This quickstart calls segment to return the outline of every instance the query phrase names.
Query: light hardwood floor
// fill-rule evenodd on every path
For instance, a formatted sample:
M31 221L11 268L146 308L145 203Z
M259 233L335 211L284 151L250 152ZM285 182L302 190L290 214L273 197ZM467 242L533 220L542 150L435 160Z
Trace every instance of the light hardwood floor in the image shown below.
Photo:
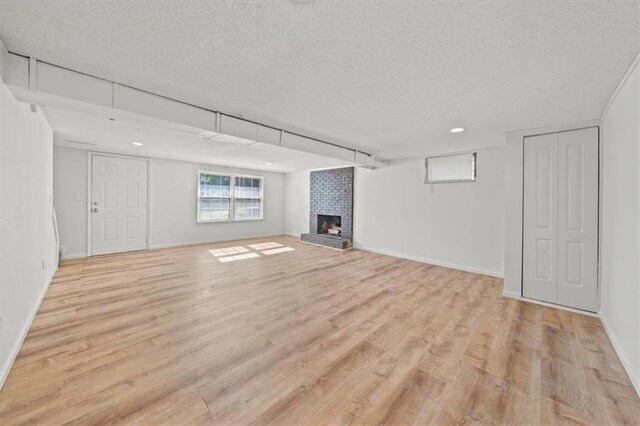
M58 271L0 396L0 423L79 424L249 424L455 424L479 422L485 424L637 424L640 420L640 403L598 319L501 297L502 280L355 250L344 252L303 244L290 237L274 238L110 255L64 262ZM208 250L239 246L274 241L296 250L268 255L251 249L260 256L221 263Z

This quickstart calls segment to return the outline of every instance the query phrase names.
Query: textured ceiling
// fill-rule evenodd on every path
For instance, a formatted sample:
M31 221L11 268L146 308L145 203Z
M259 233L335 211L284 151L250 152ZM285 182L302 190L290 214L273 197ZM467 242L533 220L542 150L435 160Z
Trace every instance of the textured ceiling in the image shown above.
M111 121L106 118L53 108L47 106L42 110L54 130L54 145L62 147L170 159L189 162L277 172L286 172L333 167L343 167L349 163L312 154L260 143L252 143L246 140L224 135L217 135L211 140L206 140L194 133L187 133L178 126L174 128L135 124L122 120ZM143 143L143 146L133 146L132 142Z
M632 1L502 1L498 2L328 1L79 1L0 1L0 35L11 51L200 105L362 149L390 158L503 144L503 132L599 118L610 97L640 49L640 4ZM458 125L468 128L462 137L449 134L448 130Z

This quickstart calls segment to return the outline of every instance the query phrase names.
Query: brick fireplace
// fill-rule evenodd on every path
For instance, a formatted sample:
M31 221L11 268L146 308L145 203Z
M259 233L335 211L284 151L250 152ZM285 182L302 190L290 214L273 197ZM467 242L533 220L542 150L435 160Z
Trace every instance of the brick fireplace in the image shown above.
M353 189L354 171L353 167L314 171L310 172L310 204L309 233L301 234L301 241L342 249L350 248L352 244L353 224Z

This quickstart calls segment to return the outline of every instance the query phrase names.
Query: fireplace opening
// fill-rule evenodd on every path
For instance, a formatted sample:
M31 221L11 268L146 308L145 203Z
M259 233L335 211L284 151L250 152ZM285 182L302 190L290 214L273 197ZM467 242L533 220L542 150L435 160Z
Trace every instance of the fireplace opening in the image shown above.
M342 232L341 223L341 216L325 215L317 214L317 234L327 234L337 236L341 236Z

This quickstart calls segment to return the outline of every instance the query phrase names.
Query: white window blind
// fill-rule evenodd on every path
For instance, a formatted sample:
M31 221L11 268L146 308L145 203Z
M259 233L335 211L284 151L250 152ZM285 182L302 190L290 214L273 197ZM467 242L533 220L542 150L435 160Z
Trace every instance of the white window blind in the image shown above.
M198 195L197 222L208 222L238 220L251 220L262 219L263 194L262 177L238 176L233 176L200 171L198 178Z
M426 176L425 183L443 183L466 182L471 182L475 181L476 175L476 153L467 153L463 154L457 154L432 157L426 158L425 162L426 170Z

